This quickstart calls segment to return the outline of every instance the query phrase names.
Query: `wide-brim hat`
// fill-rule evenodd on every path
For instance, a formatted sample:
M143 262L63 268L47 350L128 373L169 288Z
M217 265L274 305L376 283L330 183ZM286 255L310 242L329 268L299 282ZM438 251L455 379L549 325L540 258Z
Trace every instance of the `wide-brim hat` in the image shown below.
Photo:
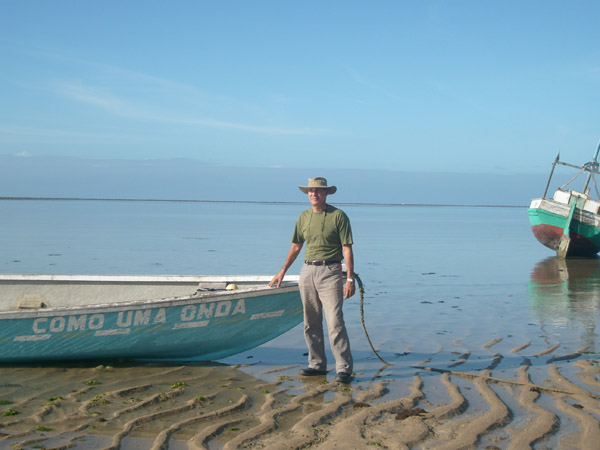
M308 178L308 186L298 186L301 191L308 194L308 189L314 188L325 189L328 194L334 194L337 190L337 186L328 186L326 178L320 177L314 178Z

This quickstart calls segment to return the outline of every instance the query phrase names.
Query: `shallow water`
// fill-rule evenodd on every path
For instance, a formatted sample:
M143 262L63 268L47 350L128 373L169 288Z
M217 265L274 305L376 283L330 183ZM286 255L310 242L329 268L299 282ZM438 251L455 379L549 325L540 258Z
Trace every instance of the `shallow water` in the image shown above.
M406 366L426 359L445 368L458 353L472 352L464 369L475 370L487 364L495 353L507 354L498 367L519 366L522 358L510 354L514 348L532 341L524 356L530 357L559 342L555 356L573 353L587 345L584 355L596 356L600 266L597 260L568 260L559 264L550 251L536 242L529 228L526 208L340 205L351 218L355 241L356 270L365 285L365 316L368 333L384 359ZM275 274L285 258L295 219L305 204L85 201L0 201L0 266L4 273L184 274ZM229 364L260 360L265 364L304 364L304 343L300 326L258 349L226 359ZM347 301L346 317L357 367L371 373L378 365L367 343L359 319L359 294ZM298 273L301 265L297 261L289 273ZM493 346L481 347L499 339Z
M492 389L511 409L513 418L506 429L502 417L479 443L497 446L517 429L526 428L532 416L516 399L525 389L510 387L524 367L532 383L542 388L568 382L595 391L580 373L580 363L590 360L592 369L598 366L598 339L596 331L600 315L600 259L558 260L532 236L525 208L392 206L344 205L354 230L356 269L365 287L365 323L372 342L389 366L382 364L371 351L361 325L359 294L348 300L345 311L357 373L350 393L332 383L307 405L279 418L282 433L308 413L325 411L334 400L351 395L355 401L384 380L387 390L371 402L394 401L410 393L416 374L423 380L421 405L428 410L451 401L438 371L453 371L452 380L468 400L468 408L461 417L475 417L492 406L464 374L492 374L503 381ZM296 217L305 204L79 201L0 201L0 271L7 273L177 274L275 274L284 262ZM231 394L251 393L255 407L237 421L209 442L214 449L255 425L266 391L280 388L280 404L323 388L324 379L297 378L297 371L307 363L301 325L262 346L220 361L219 374L212 379L203 372L217 370L212 366L182 365L172 373L168 364L151 369L135 362L106 371L89 366L0 367L0 400L9 399L34 419L49 396L63 395L63 411L71 408L77 420L88 421L90 415L76 413L84 405L93 405L107 417L115 410L129 419L128 407L140 401L133 394L116 403L120 390L141 383L144 374L155 375L141 399L151 399L154 390L171 392L171 382L186 380L190 386L186 395L169 400L168 407L179 408L181 401L209 392L226 405ZM125 427L123 418L66 435L57 431L73 429L56 408L43 422L52 421L56 435L46 433L44 444L75 441L79 449L109 445L109 436ZM573 433L585 428L577 422L577 414L560 411L558 398L550 393L540 397L538 404L559 416L559 431L543 439L548 448L575 448ZM157 425L141 425L121 441L122 448L147 448L153 435L166 424L157 412ZM376 431L393 439L399 424L391 417L392 429L378 418ZM79 399L71 390L84 386L89 377L102 382ZM182 440L196 432L188 429L170 441L171 448L186 448ZM29 419L9 425L10 433L32 428ZM98 407L97 396L107 390L111 402ZM41 433L28 431L20 440L27 440ZM300 262L295 263L289 273L299 274ZM358 411L350 407L341 413L343 417ZM170 421L188 417L177 412ZM572 396L572 402L583 401L581 396ZM77 380L70 384L52 379ZM267 389L260 383L274 383Z

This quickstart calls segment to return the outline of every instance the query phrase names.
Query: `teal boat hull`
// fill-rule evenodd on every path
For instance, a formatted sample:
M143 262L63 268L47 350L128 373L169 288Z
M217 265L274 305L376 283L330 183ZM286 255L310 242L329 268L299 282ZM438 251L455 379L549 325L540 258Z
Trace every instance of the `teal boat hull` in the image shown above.
M587 211L576 206L570 219L570 213L571 205L558 202L551 199L534 199L531 204L528 213L532 231L537 240L545 246L557 252L564 235L569 237L569 245L565 256L572 257L594 257L600 250L600 224L599 217L596 211Z
M20 298L16 293L11 300L13 304L20 300L25 308L0 312L0 363L60 360L112 359L168 359L173 360L190 359L198 361L216 360L254 348L284 333L301 322L303 315L297 283L279 288L256 288L200 292L189 295L151 300L118 301L113 303L110 298L102 298L102 303L64 307L46 307L44 300L61 292L59 285L50 290L42 282L38 283L39 293L26 281ZM13 292L20 286L14 284L10 286ZM99 289L95 284L88 291ZM0 290L5 286L0 281Z

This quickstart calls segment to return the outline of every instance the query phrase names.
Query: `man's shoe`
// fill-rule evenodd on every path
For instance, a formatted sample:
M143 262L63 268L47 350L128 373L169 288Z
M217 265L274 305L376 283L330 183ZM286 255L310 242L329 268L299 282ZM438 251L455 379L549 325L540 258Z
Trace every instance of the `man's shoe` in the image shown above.
M305 376L313 376L326 375L328 371L324 370L319 370L308 367L309 368L302 369L299 371L300 375Z
M350 383L352 379L352 375L348 373L344 372L338 372L335 380L340 383L347 384L349 384Z

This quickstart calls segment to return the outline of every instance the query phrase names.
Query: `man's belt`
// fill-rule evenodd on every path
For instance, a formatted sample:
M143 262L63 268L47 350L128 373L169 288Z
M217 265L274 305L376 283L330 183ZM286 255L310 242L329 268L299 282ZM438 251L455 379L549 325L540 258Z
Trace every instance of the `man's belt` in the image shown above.
M337 264L341 263L341 261L335 260L316 260L310 261L306 260L305 263L305 264L310 265L320 266L324 265Z

